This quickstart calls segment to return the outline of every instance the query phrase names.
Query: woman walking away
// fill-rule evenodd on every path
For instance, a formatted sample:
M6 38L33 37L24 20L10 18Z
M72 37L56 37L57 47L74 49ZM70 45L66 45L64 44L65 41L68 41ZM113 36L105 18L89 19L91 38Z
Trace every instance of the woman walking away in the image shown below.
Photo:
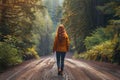
M59 26L55 37L53 49L53 52L57 51L56 52L57 66L58 68L58 75L62 75L61 76L63 75L64 65L64 60L67 50L68 52L69 44L69 40L68 36L66 32L63 24L59 24L61 25Z

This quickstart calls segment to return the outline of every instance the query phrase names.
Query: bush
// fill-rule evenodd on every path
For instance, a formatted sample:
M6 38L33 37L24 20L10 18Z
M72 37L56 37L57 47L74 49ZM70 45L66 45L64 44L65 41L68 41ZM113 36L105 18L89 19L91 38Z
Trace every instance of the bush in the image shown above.
M6 43L0 42L0 66L3 67L7 67L15 65L21 63L22 61L21 57L18 53L17 49Z
M76 52L75 51L73 58L79 58L79 54Z
M103 43L95 46L90 50L89 50L86 52L82 54L81 53L79 57L82 58L90 60L95 60L108 62L112 62L112 58L114 53L114 49L113 51L115 44L110 41L107 41Z
M108 29L106 28L99 28L97 29L93 32L91 36L86 37L85 41L84 42L87 49L90 50L93 46L98 45L106 41L111 39L113 35L112 32L108 31L110 32L105 31Z
M116 42L114 50L113 59L113 61L114 63L118 63L120 66L120 42Z
M28 54L32 55L33 58L39 59L40 58L38 54L35 49L35 46L31 47L33 48L28 48Z

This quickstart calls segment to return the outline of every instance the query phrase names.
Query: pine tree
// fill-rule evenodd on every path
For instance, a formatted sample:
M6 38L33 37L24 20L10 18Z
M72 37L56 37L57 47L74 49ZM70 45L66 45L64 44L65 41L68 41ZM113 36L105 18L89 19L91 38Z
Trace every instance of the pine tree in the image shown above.
M85 49L84 42L83 42L86 36L90 34L88 33L92 33L90 32L95 29L97 25L104 24L101 22L102 23L98 23L94 22L99 18L97 18L93 15L97 15L97 12L95 7L96 5L94 1L92 0L75 0L77 1L69 0L65 0L64 5L64 22L66 27L69 34L73 40L77 51L80 52L85 51Z

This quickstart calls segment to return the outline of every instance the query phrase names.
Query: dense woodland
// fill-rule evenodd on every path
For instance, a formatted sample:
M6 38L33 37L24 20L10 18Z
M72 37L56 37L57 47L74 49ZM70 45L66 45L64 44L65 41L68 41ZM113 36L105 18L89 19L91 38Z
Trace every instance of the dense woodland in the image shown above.
M62 3L60 1L62 0L44 0L43 2L46 7L53 22L53 31L55 31L57 26L58 25L60 20L62 16L62 11L63 7L62 9Z
M120 65L120 0L64 0L63 7L61 3L60 5L60 0L57 1L55 0L0 0L0 69L5 68L19 64L26 60L34 58L39 58L39 56L47 55L51 53L52 49L53 41L55 33L56 28L62 16L63 21L63 25L64 24L70 38L71 43L70 50L73 54L74 52L74 57L79 58L81 58L91 60L105 61L108 62L119 63Z
M115 62L120 63L120 0L65 0L64 3L64 10L63 15L64 23L68 33L71 38L71 42L72 48L75 52L76 51L75 57L80 58L82 58L90 60L96 60L110 62ZM76 54L79 53L81 54Z
M0 0L0 69L18 64L25 60L27 60L33 58L39 58L39 55L46 55L50 53L51 44L52 26L52 21L45 6L43 4L41 0Z

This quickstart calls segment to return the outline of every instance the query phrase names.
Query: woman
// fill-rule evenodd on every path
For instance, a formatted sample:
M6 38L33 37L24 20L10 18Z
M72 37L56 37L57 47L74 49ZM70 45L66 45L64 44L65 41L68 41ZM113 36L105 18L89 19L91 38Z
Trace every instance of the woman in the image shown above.
M65 26L61 24L58 28L55 38L54 42L53 51L54 53L56 51L57 64L58 70L58 75L63 75L64 64L64 60L67 50L68 52L69 44L69 39L64 27Z

